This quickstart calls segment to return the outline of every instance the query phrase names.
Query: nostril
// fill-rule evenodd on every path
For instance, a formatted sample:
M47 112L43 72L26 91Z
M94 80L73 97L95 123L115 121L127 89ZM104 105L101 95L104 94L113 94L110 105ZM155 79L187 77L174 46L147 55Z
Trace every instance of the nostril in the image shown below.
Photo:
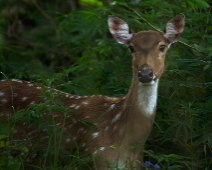
M152 81L153 79L153 71L150 69L146 70L139 70L138 74L138 78L140 82L144 83L148 83Z
M153 71L151 70L149 70L149 77L153 78Z

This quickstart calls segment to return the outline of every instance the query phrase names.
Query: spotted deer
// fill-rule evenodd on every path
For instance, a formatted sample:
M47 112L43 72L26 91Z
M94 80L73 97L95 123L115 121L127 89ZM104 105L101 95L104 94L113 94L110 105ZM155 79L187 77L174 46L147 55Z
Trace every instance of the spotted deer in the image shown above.
M79 96L70 94L43 86L39 86L30 82L13 79L11 80L1 80L0 85L0 118L1 122L10 122L12 136L12 140L28 147L33 156L29 161L35 159L37 152L40 148L45 148L46 144L52 133L49 127L53 127L60 132L60 137L56 142L60 148L67 150L70 148L79 148L81 152L91 158L94 163L96 169L102 170L119 168L136 169L141 169L143 156L143 151L145 143L149 135L154 121L156 109L158 88L159 79L163 73L165 56L166 52L172 43L176 43L184 29L184 21L185 17L182 13L167 21L163 32L151 31L141 31L137 33L133 33L126 22L119 18L112 16L108 16L108 21L109 31L118 43L126 45L131 52L132 58L132 69L133 73L131 85L127 94L123 97L111 97L99 95L87 96ZM25 118L32 116L44 123L40 126L34 122ZM40 111L32 108L35 104L39 104ZM55 103L47 103L48 98L54 99ZM26 110L30 112L21 115L21 110ZM62 106L66 108L65 110L60 109ZM58 107L51 109L53 105ZM48 94L43 97L44 93Z

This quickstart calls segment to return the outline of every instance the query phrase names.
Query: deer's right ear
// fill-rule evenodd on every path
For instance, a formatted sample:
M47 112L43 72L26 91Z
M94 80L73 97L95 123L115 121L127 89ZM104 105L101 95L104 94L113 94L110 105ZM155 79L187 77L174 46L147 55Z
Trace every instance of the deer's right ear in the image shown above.
M123 44L128 44L133 35L127 23L124 21L116 17L112 16L108 16L108 24L110 32L116 40L118 43Z

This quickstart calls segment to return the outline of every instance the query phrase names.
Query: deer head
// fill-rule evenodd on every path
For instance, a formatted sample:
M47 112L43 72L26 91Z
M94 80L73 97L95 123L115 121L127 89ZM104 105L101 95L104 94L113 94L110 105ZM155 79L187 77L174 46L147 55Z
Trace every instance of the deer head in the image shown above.
M133 33L126 22L116 17L112 16L108 16L108 23L110 32L118 43L127 45L130 50L132 54L132 63L134 76L137 76L137 80L144 85L150 85L155 83L159 78L163 72L165 55L167 50L170 46L170 45L178 40L184 28L184 20L185 16L183 14L179 14L167 22L163 32L149 31L142 31L137 33Z

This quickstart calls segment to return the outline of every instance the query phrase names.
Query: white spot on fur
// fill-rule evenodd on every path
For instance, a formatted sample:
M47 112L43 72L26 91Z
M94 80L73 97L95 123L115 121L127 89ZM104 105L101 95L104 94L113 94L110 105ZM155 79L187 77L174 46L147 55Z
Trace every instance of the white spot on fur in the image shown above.
M111 110L115 108L115 104L112 104L109 108L109 110Z
M38 87L35 88L40 89L42 88L38 86Z
M7 103L7 100L6 99L2 99L1 102L3 104Z
M71 141L70 138L67 138L66 141L66 143L69 143Z
M3 96L5 94L1 92L0 91L0 96Z
M76 106L76 104L73 104L68 107L71 108L72 108Z
M17 79L11 79L11 81L22 83L22 81Z
M32 131L27 134L29 136L36 133L38 131L34 130L36 131Z
M83 128L81 128L76 132L79 133L84 130L83 129Z
M107 131L109 128L110 127L105 127L105 131Z
M120 117L121 116L121 112L119 113L112 119L111 123L115 123Z
M98 153L98 150L95 150L93 153L94 155Z
M75 108L76 110L79 109L80 106L76 106Z
M88 103L89 102L85 101L81 103L84 105L88 105Z
M24 97L23 96L22 101L24 101L29 97Z
M45 128L41 130L44 132L47 132L47 129Z
M35 104L35 101L31 101L30 104Z
M33 84L29 83L28 86L33 86Z
M91 134L93 138L94 138L98 137L99 133L100 132L96 132L92 134Z
M99 149L100 151L104 151L105 149L105 147L100 147Z
M117 103L120 99L116 97L108 97L109 100L113 102L116 102Z
M49 136L46 136L42 139L49 139Z

